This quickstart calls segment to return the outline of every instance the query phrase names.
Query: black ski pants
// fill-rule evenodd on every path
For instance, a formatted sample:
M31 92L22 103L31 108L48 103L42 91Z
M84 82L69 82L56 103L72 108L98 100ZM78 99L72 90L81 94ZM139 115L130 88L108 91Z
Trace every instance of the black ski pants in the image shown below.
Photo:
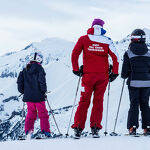
M128 129L134 126L139 127L139 106L140 108L142 120L142 129L144 129L148 126L150 126L150 115L149 98L149 91L150 89L146 87L147 88L141 87L140 88L132 87L128 86L130 102L130 108L128 113L128 117L127 126Z

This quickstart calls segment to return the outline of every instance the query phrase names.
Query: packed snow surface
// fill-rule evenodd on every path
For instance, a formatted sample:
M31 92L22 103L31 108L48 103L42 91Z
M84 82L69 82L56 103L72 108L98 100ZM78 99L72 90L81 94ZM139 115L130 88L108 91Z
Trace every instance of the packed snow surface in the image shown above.
M149 150L150 148L150 141L149 143L150 138L148 137L110 137L105 136L107 137L102 137L98 139L88 138L83 138L79 140L71 139L65 139L67 138L61 139L54 139L36 140L16 141L5 142L1 142L0 145L0 149L3 150L34 150L78 150L121 150Z

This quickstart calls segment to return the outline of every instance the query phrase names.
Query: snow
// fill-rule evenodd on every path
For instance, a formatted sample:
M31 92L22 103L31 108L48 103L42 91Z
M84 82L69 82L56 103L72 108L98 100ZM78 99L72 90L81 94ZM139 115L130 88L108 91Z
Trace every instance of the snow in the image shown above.
M56 150L93 150L97 149L104 150L149 150L150 146L150 143L148 137L139 137L141 138L135 137L115 137L105 136L107 137L102 137L98 139L88 138L83 138L79 140L71 139L67 138L59 139L54 139L36 140L17 141L15 141L1 142L0 145L1 150L33 150L31 149L40 150L49 150L47 149Z

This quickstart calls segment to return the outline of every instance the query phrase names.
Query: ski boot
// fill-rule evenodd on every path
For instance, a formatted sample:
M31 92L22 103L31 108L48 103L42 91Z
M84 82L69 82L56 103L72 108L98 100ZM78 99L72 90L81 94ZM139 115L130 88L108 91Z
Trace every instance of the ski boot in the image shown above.
M47 132L43 130L44 131L40 131L35 134L35 139L47 139L52 137L51 133L49 132Z
M35 137L35 139L47 139L52 137L51 133L49 132L47 132L43 130L43 131L38 132Z
M143 132L144 136L150 136L150 126L146 126L148 127L145 129L144 130L144 134Z
M129 131L129 135L131 135L135 136L136 134L136 126L134 126L130 128Z
M76 128L78 127L74 128L74 138L76 139L80 139L82 131L82 129L80 128Z
M92 137L95 138L100 138L99 132L100 128L96 127L91 127Z
M27 131L26 134L26 140L30 140L34 138L34 136L33 131L29 131L31 132Z
M45 138L51 138L52 136L50 132L45 132L44 130L42 131L45 136Z

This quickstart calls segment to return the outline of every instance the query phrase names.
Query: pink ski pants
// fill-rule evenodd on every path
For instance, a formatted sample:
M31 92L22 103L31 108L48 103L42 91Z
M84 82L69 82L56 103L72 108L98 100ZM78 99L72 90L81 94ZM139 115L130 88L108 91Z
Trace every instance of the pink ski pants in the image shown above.
M38 115L38 116L40 119L40 123L41 131L50 132L50 130L49 117L48 112L46 108L45 101L41 101L43 102L36 102L38 103L31 102L27 102L27 115L25 121L25 132L29 131L28 132L35 130L34 129L34 123L37 118L37 113Z

